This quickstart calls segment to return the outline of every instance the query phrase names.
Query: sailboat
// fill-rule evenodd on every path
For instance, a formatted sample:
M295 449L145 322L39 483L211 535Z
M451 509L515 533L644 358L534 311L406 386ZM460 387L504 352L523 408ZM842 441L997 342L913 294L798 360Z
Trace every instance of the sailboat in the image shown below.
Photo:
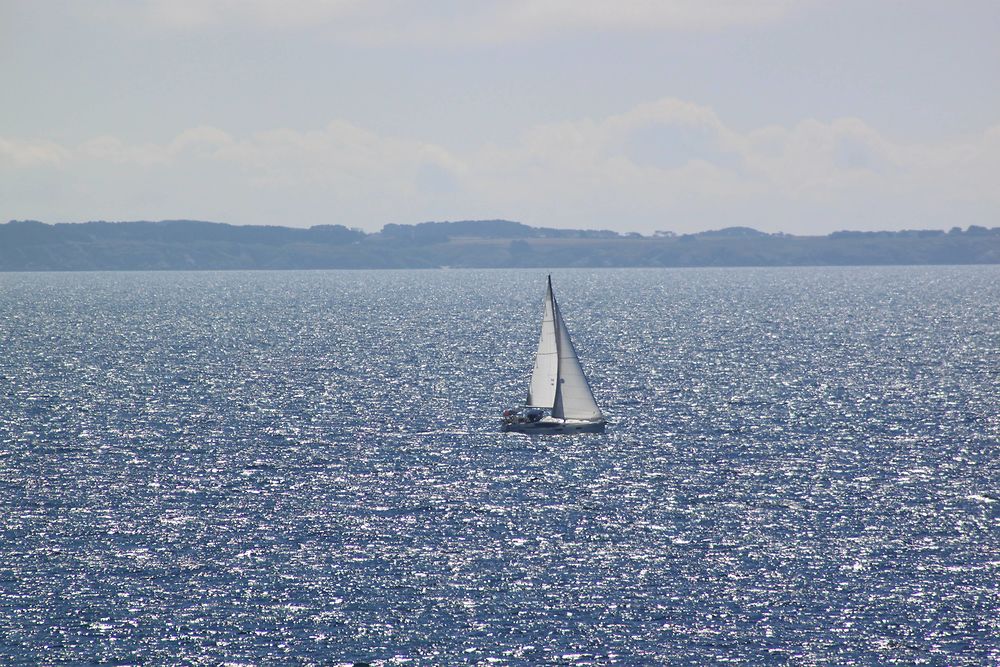
M603 432L606 422L584 373L553 293L551 276L548 276L541 331L525 406L503 411L502 430L534 434L590 432Z

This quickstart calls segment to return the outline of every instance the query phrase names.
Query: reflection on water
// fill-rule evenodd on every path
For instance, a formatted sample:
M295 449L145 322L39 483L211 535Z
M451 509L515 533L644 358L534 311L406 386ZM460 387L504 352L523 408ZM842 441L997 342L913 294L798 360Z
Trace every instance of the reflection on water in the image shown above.
M990 664L1000 661L1000 462L1000 268L932 268L559 271L554 277L580 355L611 425L606 435L536 438L498 433L498 411L523 397L536 338L545 273L525 271L0 274L0 662L230 663L525 664Z

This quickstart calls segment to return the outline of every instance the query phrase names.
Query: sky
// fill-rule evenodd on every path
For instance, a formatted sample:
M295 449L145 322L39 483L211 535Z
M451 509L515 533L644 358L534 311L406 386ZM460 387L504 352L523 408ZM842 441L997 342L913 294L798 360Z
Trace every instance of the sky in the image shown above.
M1000 225L1000 3L995 0L505 0L0 0L0 218L51 221L188 219L301 227L334 223L376 232L386 223L502 218L545 227L684 233L738 226L795 234Z

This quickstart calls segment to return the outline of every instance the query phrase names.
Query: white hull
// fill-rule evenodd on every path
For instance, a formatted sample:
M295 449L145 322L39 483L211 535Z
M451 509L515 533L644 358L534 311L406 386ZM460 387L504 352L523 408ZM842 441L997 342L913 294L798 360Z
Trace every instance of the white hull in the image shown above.
M549 434L590 433L603 433L606 425L606 420L593 421L575 420L563 420L550 417L545 417L537 421L531 422L517 422L509 423L505 421L502 425L503 432L513 432L538 435Z

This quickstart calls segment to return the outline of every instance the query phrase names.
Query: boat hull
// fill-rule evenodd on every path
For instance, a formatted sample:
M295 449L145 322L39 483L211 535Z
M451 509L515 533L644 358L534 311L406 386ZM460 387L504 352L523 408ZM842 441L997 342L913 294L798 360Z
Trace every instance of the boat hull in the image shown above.
M501 427L503 432L514 432L532 435L587 433L601 433L605 431L606 421L559 420L551 417L532 422L518 422L510 423L504 422Z

